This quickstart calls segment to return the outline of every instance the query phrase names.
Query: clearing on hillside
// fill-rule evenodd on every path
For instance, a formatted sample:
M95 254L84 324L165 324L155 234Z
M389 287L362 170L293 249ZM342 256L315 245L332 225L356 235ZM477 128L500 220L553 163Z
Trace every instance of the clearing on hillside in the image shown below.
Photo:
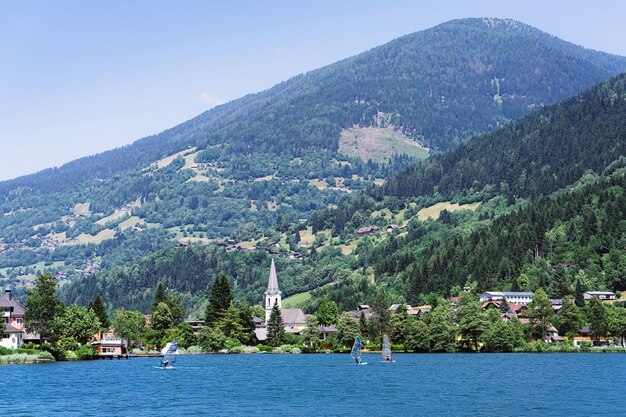
M479 202L468 204L460 205L457 203L441 202L434 205L420 210L417 214L418 219L421 221L426 221L429 217L435 220L438 219L440 214L444 209L450 212L454 211L465 210L470 210L474 211L479 207L481 203Z
M395 130L391 127L356 127L345 129L341 132L339 144L339 153L343 154L349 157L357 157L364 161L371 160L380 163L388 163L393 155L398 154L405 154L420 159L425 159L429 155L429 150L399 131Z

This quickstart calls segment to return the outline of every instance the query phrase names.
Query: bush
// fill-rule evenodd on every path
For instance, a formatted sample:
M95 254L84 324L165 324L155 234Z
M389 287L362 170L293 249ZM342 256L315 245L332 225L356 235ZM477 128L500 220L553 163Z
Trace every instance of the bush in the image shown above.
M60 348L64 350L65 351L75 351L79 349L80 345L75 339L66 337L66 338L61 339L58 344Z
M34 345L36 349L42 352L47 352L51 354L54 358L54 359L58 361L62 361L67 360L66 356L65 351L58 347L59 346L54 346L48 343L38 345Z
M298 347L302 352L303 353L317 353L319 350L319 348L315 346L313 346L299 345Z
M259 348L255 346L252 346L238 345L229 350L229 353L248 354L257 353L259 352Z
M96 349L92 346L87 344L79 347L75 352L77 359L82 360L93 359L97 353Z
M262 345L258 344L257 347L258 348L260 352L272 352L273 350L274 349L270 346Z
M302 353L300 349L296 346L290 345L281 345L281 346L274 349L274 352L277 353L294 354L298 354Z
M194 346L190 346L187 350L187 353L192 354L199 354L204 353L204 352L201 346L195 345Z
M241 344L237 339L227 338L223 345L225 349L229 351L236 347L240 346Z
M14 353L14 350L9 348L3 347L5 346L0 346L0 355L9 355Z

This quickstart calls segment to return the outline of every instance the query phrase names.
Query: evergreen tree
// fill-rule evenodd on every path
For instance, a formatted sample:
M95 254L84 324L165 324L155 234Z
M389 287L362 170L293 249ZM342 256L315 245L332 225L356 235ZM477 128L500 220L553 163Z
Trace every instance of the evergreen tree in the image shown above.
M108 313L107 314L106 308L100 295L97 295L94 299L89 305L88 308L93 311L96 315L100 323L100 332L106 332L110 328L111 324Z
M160 281L157 286L153 303L152 307L152 311L154 311L158 305L166 300L166 291L164 286Z
M175 295L167 295L164 301L168 306L172 315L172 320L175 325L184 321L186 317L187 313L182 304L179 297Z
M25 322L26 329L31 332L38 332L42 340L53 342L57 341L60 335L57 318L62 316L64 311L64 306L55 294L56 280L49 273L45 273L38 276L34 288L28 292L28 297L25 306L26 309Z
M223 275L218 275L212 288L208 307L207 308L205 321L208 326L212 326L217 323L228 309L233 301L228 279Z
M170 308L165 302L160 302L154 310L152 314L151 321L151 329L158 331L164 331L172 327L173 323L173 319Z
M238 304L238 309L239 321L243 328L243 337L241 340L242 343L248 345L252 345L256 343L256 336L255 329L256 327L254 322L252 309L249 305L245 303Z
M360 317L359 315L358 328L359 332L356 334L360 334L365 337L369 336L369 323L365 314L361 313Z
M575 304L580 308L581 308L585 306L584 294L585 290L584 289L580 278L577 278L576 282L575 291L574 298L575 296Z
M269 345L275 347L281 345L284 339L284 326L281 311L276 302L272 309L267 327L267 340Z
M231 304L227 310L223 313L219 321L215 323L215 327L222 331L222 332L227 338L235 340L243 344L247 342L249 338L249 336L241 322L240 312L231 301Z

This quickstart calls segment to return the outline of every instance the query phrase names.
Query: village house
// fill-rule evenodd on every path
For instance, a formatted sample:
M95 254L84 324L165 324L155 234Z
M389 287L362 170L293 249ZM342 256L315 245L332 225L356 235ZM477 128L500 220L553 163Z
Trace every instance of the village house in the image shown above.
M616 294L612 292L598 291L589 291L584 293L583 294L584 300L588 301L595 297L603 301L606 300L616 300Z
M327 339L338 331L336 327L333 325L329 326L320 326L320 336L322 340L327 340Z
M192 318L190 314L185 320L186 323L190 324L192 328L192 332L195 334L199 334L202 329L203 329L205 322L204 320L196 319Z
M361 237L369 235L377 232L381 229L380 228L379 226L365 226L367 227L362 227L357 230L356 232L357 236Z
M99 333L94 336L94 340L90 343L96 350L98 356L102 358L110 358L126 356L128 353L128 349L126 340L120 338L116 338L112 333Z
M7 285L4 293L0 299L0 307L2 310L4 327L2 337L0 341L0 346L12 349L17 349L22 345L25 328L24 320L25 316L25 309L18 300L12 296L10 287Z
M428 313L432 310L432 305L420 305L422 306L417 306L409 308L406 312L410 315L419 315L423 314Z
M489 291L481 294L479 299L481 303L492 300L496 301L504 299L509 303L523 303L527 304L531 302L534 295L534 292L507 292L493 291Z

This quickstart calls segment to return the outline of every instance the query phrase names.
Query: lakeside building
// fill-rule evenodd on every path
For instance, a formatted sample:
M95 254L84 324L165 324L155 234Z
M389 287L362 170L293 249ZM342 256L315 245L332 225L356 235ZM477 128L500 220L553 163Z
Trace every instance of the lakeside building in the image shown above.
M3 294L0 298L0 308L2 309L4 330L0 341L0 345L8 348L15 349L19 348L22 344L25 331L24 319L25 315L25 308L19 301L12 296L10 287L7 285Z
M94 340L90 343L96 350L98 356L103 358L124 356L128 354L128 347L125 339L117 338L111 333L99 333L94 336Z

